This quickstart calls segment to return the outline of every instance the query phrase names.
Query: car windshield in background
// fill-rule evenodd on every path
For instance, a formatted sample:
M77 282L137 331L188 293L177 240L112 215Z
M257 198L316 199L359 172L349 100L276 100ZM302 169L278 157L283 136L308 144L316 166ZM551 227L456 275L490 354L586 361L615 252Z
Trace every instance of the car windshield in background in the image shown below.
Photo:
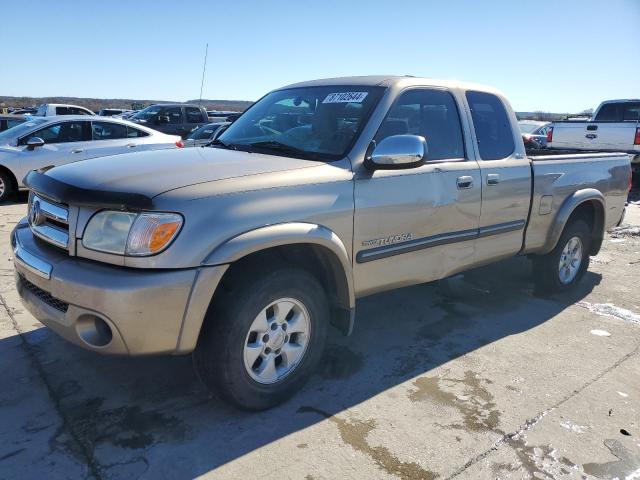
M534 132L537 129L542 126L541 124L521 123L519 123L519 128L521 133L526 134Z
M189 139L199 140L206 139L210 139L213 135L220 127L219 125L206 125L195 129L186 137Z
M218 146L320 160L334 160L343 157L351 147L376 104L384 91L384 87L342 86L324 86L318 87L294 88L272 92L261 99L232 124L228 128L216 141Z
M131 118L139 120L148 120L159 115L163 108L162 106L152 106L144 109L132 116Z
M44 119L32 119L13 127L6 130L0 133L0 144L5 144L9 141L21 136L29 132L36 126L47 121L48 120Z

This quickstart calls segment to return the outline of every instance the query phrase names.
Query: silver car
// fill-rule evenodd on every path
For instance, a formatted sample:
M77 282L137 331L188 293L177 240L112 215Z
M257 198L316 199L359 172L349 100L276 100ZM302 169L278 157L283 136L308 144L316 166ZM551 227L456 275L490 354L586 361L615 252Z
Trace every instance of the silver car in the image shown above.
M167 135L149 128L121 120L102 117L65 115L49 117L34 117L28 121L0 133L0 201L4 200L17 191L24 188L22 180L30 170L59 165L99 157L135 151L153 150L167 148L174 148L182 146L179 136Z

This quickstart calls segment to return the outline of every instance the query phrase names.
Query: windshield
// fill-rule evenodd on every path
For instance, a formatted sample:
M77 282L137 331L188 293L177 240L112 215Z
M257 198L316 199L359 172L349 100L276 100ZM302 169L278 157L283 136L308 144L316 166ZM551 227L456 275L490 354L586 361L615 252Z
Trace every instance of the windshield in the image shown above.
M542 126L541 124L533 123L519 123L519 126L520 132L526 134L531 133L535 130Z
M277 91L270 93L257 102L227 129L217 140L218 145L253 151L265 150L288 156L316 159L333 160L343 157L347 153L384 91L384 87L344 86L323 86L317 87L295 88Z
M138 112L130 118L141 120L148 120L154 117L157 117L164 108L162 105L154 105L156 106L151 106L144 109Z
M16 126L10 128L0 133L0 144L5 144L29 132L36 126L47 121L48 120L42 119L32 119Z
M220 126L220 124L209 124L195 129L188 134L187 138L190 139L198 140L205 139L210 139Z

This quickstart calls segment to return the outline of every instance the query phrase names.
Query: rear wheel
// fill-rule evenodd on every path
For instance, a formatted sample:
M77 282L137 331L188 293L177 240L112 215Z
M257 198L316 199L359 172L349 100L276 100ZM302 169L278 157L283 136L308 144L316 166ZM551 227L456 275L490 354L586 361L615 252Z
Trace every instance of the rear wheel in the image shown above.
M241 409L260 410L272 407L286 400L302 387L317 365L322 355L326 338L329 315L324 289L312 275L301 269L281 267L257 274L247 272L248 280L244 281L222 298L215 297L219 305L215 305L207 316L194 356L194 363L200 377L211 391Z
M566 226L555 248L549 254L534 258L534 273L537 290L546 293L558 292L566 290L578 283L588 268L589 262L589 254L591 239L591 234L588 224L583 220L574 220Z

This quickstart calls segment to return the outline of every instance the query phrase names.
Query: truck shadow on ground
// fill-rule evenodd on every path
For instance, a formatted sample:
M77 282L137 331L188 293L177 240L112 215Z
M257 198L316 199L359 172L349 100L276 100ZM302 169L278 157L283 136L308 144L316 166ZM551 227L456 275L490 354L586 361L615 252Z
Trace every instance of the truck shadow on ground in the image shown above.
M538 298L533 291L529 263L524 257L514 259L465 273L464 295L453 297L443 295L435 284L419 285L372 296L359 301L355 332L349 339L332 332L320 370L297 396L285 404L266 412L254 413L239 412L210 396L193 373L190 357L148 358L116 358L99 356L68 344L43 327L26 334L25 339L47 378L53 395L74 433L75 440L52 431L51 448L66 450L83 462L94 458L101 477L189 478L206 473L261 447L359 404L399 384L490 343L535 328L585 296L600 282L601 276L589 271L575 291L550 298ZM19 463L19 455L11 460ZM4 346L0 341L0 356Z

